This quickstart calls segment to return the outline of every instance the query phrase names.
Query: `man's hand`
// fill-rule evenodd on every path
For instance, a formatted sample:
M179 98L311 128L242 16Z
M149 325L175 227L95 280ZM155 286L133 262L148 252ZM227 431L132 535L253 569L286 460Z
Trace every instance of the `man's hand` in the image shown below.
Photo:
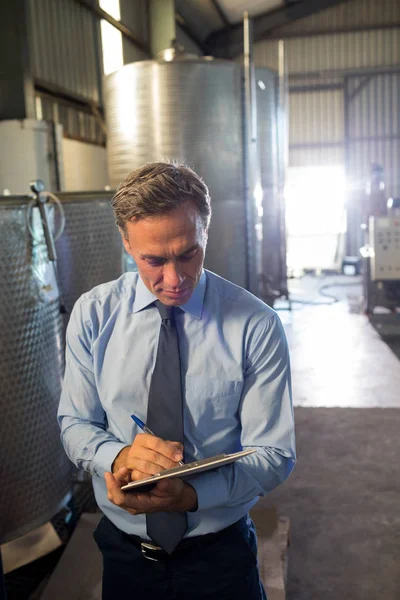
M120 490L121 486L129 481L129 469L123 468L113 474L106 471L105 477L108 493L108 499L116 505L126 510L133 515L156 512L168 512L191 511L197 509L197 494L193 487L179 479L174 479L159 481L155 487L148 493L126 493Z
M113 463L112 471L115 473L125 466L130 472L130 477L132 481L143 479L167 469L175 468L183 457L183 446L178 442L165 441L160 438L144 433L136 436L131 446L128 446L121 451Z

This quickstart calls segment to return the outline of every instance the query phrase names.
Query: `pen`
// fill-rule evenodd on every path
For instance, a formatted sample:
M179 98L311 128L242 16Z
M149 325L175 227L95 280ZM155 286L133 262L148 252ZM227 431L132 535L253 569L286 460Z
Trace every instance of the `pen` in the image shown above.
M131 417L134 421L144 432L154 436L156 435L146 426L144 422L135 415L131 413ZM184 466L184 464L182 461L178 461L178 464L182 466Z

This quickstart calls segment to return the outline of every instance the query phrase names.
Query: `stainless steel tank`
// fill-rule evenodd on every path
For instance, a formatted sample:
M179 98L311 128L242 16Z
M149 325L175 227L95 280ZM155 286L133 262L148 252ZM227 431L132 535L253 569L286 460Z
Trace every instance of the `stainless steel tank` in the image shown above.
M171 61L164 60L137 62L126 66L105 78L105 99L107 123L108 154L111 185L116 187L130 171L148 162L166 158L183 160L203 177L210 189L213 213L205 265L214 272L246 288L249 277L247 261L246 205L244 183L243 136L243 101L242 74L240 65L233 62L181 57Z
M63 368L63 344L62 325L59 308L59 294L52 266L49 262L42 227L35 208L33 212L35 240L28 233L26 221L29 197L0 197L0 325L1 333L0 356L0 437L1 441L0 470L0 542L9 541L47 521L63 506L69 496L71 467L60 441L60 433L56 418Z
M286 256L286 243L284 202L279 183L279 163L281 159L278 153L278 75L268 69L255 69L256 85L257 119L257 133L260 162L261 184L263 196L262 205L263 209L262 224L263 233L262 250L262 291L263 299L272 305L276 296L287 295Z
M85 292L102 283L116 279L123 273L122 254L123 247L121 237L115 224L110 201L113 193L101 191L97 192L57 193L57 197L60 201L65 214L65 227L63 233L56 243L58 276L66 311L70 313L77 299Z

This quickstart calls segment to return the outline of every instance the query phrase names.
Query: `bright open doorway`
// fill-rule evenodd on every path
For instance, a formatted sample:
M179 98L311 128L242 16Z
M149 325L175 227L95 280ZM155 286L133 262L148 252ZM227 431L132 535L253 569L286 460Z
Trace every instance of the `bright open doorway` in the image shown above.
M306 270L314 270L318 272L325 270L340 270L344 246L344 236L346 227L345 210L345 170L342 164L332 166L298 167L288 168L285 190L286 208L287 243L287 259L289 275L300 275Z

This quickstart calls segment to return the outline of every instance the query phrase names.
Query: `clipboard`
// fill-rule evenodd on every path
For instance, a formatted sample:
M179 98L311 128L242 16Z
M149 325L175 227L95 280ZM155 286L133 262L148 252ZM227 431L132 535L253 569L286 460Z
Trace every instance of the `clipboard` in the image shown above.
M230 454L221 454L208 458L185 464L175 468L163 471L148 478L131 482L121 487L121 490L125 492L146 492L153 488L157 482L164 479L177 478L188 479L192 476L210 470L232 463L241 458L254 453L257 449L250 449Z

